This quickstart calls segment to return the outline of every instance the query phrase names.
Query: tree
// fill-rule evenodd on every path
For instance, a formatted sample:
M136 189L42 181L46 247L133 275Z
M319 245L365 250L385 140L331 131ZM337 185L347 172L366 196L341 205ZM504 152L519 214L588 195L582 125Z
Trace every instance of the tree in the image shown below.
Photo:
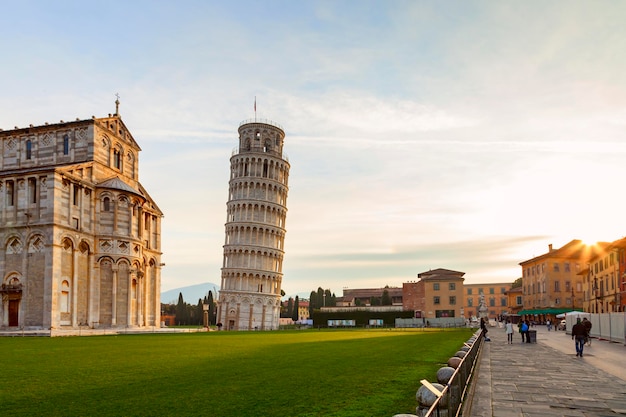
M327 307L336 306L336 297L334 293L331 293L329 289L324 290L320 287L318 287L317 291L311 291L309 298L309 317L313 316L315 310L321 309L323 307Z
M191 324L196 324L201 325L203 324L204 316L203 304L202 299L199 298L196 307L192 310L193 312L193 320Z
M319 308L319 304L317 302L317 292L315 291L311 291L309 298L309 317L312 317L315 309Z
M293 307L293 311L292 316L291 316L294 321L294 322L299 320L299 297L296 295Z
M294 302L293 298L290 297L288 301L287 312L287 317L293 317L293 302Z
M517 288L522 286L522 279L521 277L517 279L512 283L512 284L511 288Z
M162 314L171 315L175 316L176 314L176 305L174 304L163 304L162 302L161 307Z
M318 287L317 294L317 299L319 304L318 304L320 308L326 306L324 298L324 290L320 287Z
M385 305L384 306L388 305L392 305L392 301L388 291L386 288L383 292L381 299L381 305Z
M178 302L176 308L176 323L179 325L183 324L187 324L188 316L187 308L183 298L182 291L180 294L179 292Z
M326 289L324 292L324 299L323 301L325 306L328 307L336 306L336 302L334 294L331 294L330 289Z
M217 312L215 303L213 297L212 291L209 291L208 294L207 299L207 303L209 306L208 314L209 316L209 324L211 325L215 325L216 323Z

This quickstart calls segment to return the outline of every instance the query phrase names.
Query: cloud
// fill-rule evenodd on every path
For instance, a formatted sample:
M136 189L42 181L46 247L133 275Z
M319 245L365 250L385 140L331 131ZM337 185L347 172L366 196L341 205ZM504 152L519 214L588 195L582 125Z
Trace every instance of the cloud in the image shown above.
M1 128L103 116L114 111L115 92L121 95L121 115L141 147L140 180L163 210L163 289L206 281L219 282L231 151L237 146L239 122L256 116L278 121L286 131L285 151L291 164L283 287L299 293L301 289L396 285L431 267L465 270L468 281L516 279L519 274L518 262L545 251L547 243L560 244L593 232L609 240L624 233L618 184L623 172L626 81L625 31L622 19L626 6L619 2L583 2L562 6L533 1L521 3L465 2L363 2L357 9L349 2L206 3L192 0L184 6L164 1L125 3L122 15L115 0L109 9L71 1L58 5L16 2L4 8L13 18L0 28L6 64L0 70L6 86L0 99Z

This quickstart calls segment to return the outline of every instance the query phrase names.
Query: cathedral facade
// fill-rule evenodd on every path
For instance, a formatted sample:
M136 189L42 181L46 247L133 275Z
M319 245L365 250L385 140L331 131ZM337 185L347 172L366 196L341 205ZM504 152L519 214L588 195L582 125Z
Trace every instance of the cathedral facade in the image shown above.
M122 328L160 326L161 222L163 214L139 181L139 146L121 119L116 101L116 113L107 117L26 127L0 131L0 329Z
M229 197L227 204L227 216L218 313L217 319L227 330L277 330L279 322L283 260L289 172L290 164L283 153L284 131L278 124L269 121L261 122L254 121L244 121L239 127L239 146L230 159Z

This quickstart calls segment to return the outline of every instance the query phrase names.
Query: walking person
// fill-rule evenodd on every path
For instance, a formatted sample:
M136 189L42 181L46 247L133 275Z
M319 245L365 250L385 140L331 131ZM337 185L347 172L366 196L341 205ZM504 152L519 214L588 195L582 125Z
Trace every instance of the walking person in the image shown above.
M575 338L576 356L583 357L583 351L585 340L586 330L584 326L581 322L581 318L577 318L577 322L572 329L572 340L574 340Z
M551 326L552 326L550 318L549 320L548 318L546 322L547 330L550 331L551 331Z
M507 321L505 325L505 332L507 335L508 344L512 344L513 342L513 325L510 320L511 319L507 319Z
M530 328L530 322L529 320L525 320L522 325L522 343L524 343L524 337L526 343L531 343L530 338L529 332Z
M524 321L522 320L521 319L518 323L518 330L521 335L522 341L523 344L524 342L524 331L523 333Z
M488 341L490 340L487 336L488 330L486 326L486 321L485 319L481 317L480 322L480 327L482 331L482 336L486 339L484 340Z

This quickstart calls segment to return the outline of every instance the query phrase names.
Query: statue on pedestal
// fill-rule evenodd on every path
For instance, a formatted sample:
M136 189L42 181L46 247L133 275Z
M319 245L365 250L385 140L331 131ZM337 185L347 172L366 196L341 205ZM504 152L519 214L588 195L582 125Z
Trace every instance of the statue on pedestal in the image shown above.
M487 313L488 309L486 305L485 304L484 294L480 292L479 301L478 316L479 320L481 318L488 319L488 315Z

